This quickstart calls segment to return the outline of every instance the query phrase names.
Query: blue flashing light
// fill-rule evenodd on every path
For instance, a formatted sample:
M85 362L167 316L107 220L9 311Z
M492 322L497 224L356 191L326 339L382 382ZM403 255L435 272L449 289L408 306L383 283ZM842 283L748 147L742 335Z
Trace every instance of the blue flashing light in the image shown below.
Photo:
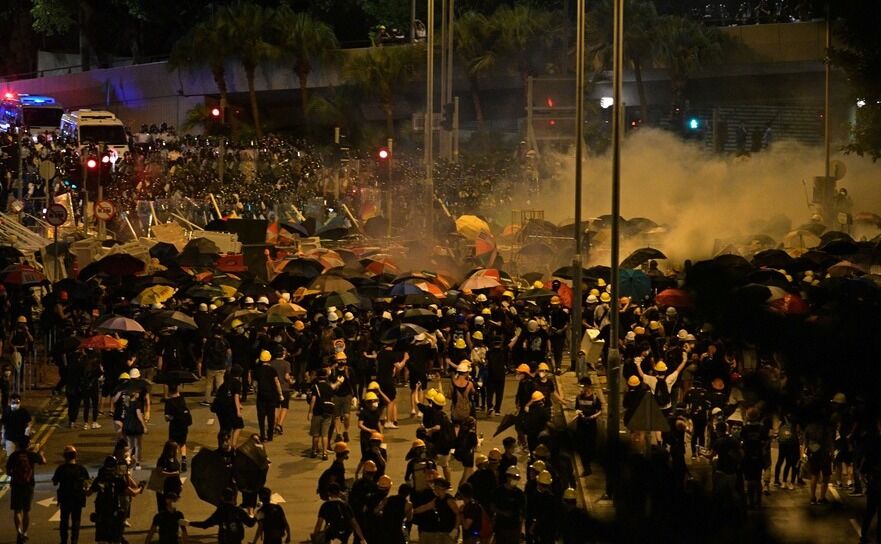
M700 120L696 118L692 118L688 120L688 125L691 130L698 130L700 126Z
M46 105L55 104L55 98L47 96L31 95L21 95L20 100L23 105Z

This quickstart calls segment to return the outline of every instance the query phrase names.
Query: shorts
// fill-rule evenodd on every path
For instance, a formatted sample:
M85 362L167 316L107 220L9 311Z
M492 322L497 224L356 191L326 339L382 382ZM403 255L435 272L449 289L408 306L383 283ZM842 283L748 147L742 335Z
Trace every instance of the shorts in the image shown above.
M283 391L283 397L281 402L278 407L282 409L289 409L290 403L291 392L289 391Z
M33 501L34 491L34 486L29 484L10 484L11 492L10 509L14 511L20 511L29 512Z
M409 383L411 391L415 391L417 386L417 385L421 385L421 390L425 392L428 388L428 379L426 374L418 374L411 372L409 375Z
M169 440L176 442L180 446L186 446L188 437L188 430L181 431L173 430L175 431L169 430Z
M343 397L335 396L333 397L334 411L334 417L343 417L349 415L351 409L352 403L352 395L348 395Z
M380 383L380 389L383 394L391 401L395 401L397 393L395 385L392 383Z
M822 476L822 481L827 481L831 477L832 469L830 457L826 455L815 455L808 455L808 471L811 476Z
M329 433L333 418L331 415L319 415L313 414L310 423L310 436L315 437L326 437Z
M450 454L448 453L443 455L437 454L435 461L437 467L445 468L449 467L449 462Z

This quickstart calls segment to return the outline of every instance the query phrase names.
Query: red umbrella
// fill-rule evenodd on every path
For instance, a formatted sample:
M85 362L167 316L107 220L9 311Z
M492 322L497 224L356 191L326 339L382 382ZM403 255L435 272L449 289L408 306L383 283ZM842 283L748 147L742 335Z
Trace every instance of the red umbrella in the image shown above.
M7 267L0 272L0 277L2 277L2 283L12 285L24 286L41 284L47 279L38 271L29 265L25 264L14 264Z
M85 349L110 350L116 350L123 349L124 347L123 343L118 339L112 336L106 335L94 335L96 336L89 337L83 340L80 345L80 348Z
M693 304L691 297L685 290L672 288L659 292L654 299L659 306L671 306L677 308L682 308L691 307Z
M787 315L803 315L808 313L809 309L808 305L800 296L789 293L787 293L779 298L770 301L769 305L773 308Z

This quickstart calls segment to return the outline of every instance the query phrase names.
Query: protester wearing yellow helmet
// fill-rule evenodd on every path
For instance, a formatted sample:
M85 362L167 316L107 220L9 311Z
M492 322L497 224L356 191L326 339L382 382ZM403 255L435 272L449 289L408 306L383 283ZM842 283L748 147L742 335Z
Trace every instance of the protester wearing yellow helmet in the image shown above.
M381 420L382 411L380 407L379 387L374 390L369 389L364 395L362 404L359 409L358 416L359 442L362 458L365 455L368 449L370 437L374 433L383 433L383 426Z

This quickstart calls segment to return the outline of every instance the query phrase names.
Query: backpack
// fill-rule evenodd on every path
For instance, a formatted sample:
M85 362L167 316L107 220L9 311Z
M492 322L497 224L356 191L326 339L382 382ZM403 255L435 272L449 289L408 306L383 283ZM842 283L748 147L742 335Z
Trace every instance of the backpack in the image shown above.
M455 395L456 399L453 405L451 414L453 421L462 421L471 415L471 400L467 393L460 393L456 392Z
M654 391L655 398L660 408L661 407L668 406L672 401L668 385L664 378L659 377Z
M440 432L441 445L444 446L451 447L455 442L456 438L454 426L446 414L441 413L441 418L439 423L441 427Z
M34 477L34 464L27 452L20 452L14 455L16 455L12 470L10 474L11 483L19 485L30 485Z
M787 422L781 424L778 430L778 442L787 442L791 441L794 437L791 425Z
M335 507L326 520L327 524L327 535L332 538L347 534L350 530L350 526L343 511L344 507L343 503L338 500L331 499L331 501Z
M280 541L284 533L284 529L286 518L283 510L279 505L273 504L268 504L263 507L263 521L264 541L269 542Z

